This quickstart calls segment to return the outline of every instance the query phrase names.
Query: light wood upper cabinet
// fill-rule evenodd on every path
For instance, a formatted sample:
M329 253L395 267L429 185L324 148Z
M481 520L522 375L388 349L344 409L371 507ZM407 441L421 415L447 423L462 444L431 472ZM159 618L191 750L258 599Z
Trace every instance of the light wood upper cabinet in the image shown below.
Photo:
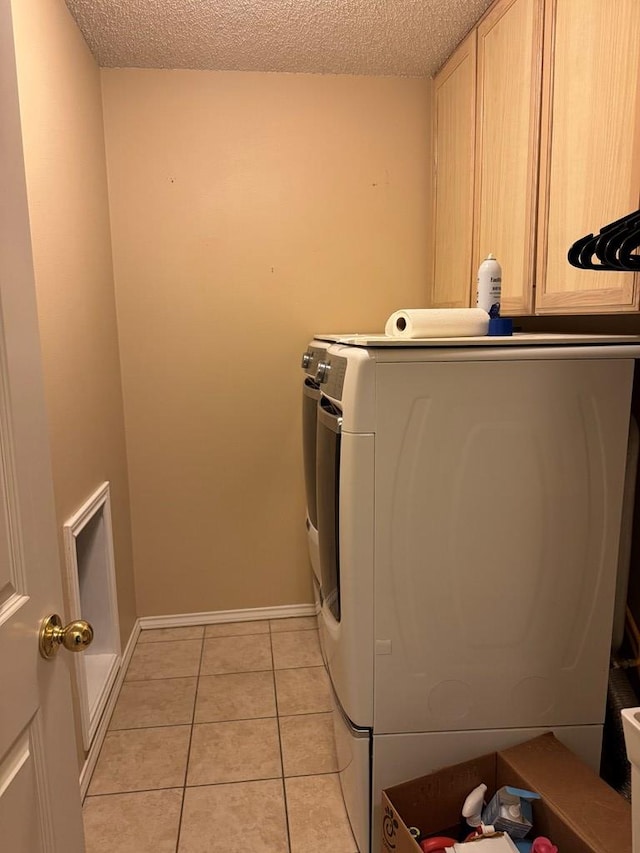
M637 311L640 307L640 273L579 270L568 264L567 253L573 242L640 208L640 0L496 0L435 80L436 175L433 285L429 305L452 307L475 304L475 275L480 262L491 252L499 259L503 272L501 311L503 315L604 313ZM475 86L475 133L469 128ZM471 174L474 181L472 214L468 203ZM469 260L469 238L472 242L471 264Z
M640 207L640 0L547 0L545 27L545 67L544 76L536 313L591 313L631 311L639 306L640 276L630 273L578 270L567 263L567 251L574 241Z
M434 254L432 284L428 304L434 307L468 307L472 298L472 281L476 280L472 272L472 253L476 72L476 34L474 30L461 44L434 79L434 246L438 247Z
M542 0L498 0L477 27L477 94L475 180L475 208L473 270L492 251L502 266L502 290L501 313L505 315L532 314L535 249L543 22Z

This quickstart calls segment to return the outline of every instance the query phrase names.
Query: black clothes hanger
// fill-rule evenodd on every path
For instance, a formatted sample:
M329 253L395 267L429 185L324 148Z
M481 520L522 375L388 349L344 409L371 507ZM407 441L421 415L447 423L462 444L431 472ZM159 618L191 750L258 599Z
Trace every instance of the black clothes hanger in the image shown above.
M619 261L629 270L640 270L640 255L631 253L640 247L640 222L638 227L622 241L618 254Z
M601 238L601 232L597 235L590 235L589 239L584 242L580 251L577 266L584 269L599 270L614 270L618 268L605 263L595 263L592 258L596 253L597 246Z
M603 262L615 266L620 269L628 269L628 267L621 258L619 253L624 241L635 234L639 236L640 218L640 211L625 218L625 223L613 230L605 232L598 242L596 252Z
M592 233L581 238L572 244L568 252L568 260L571 265L579 268L581 267L580 256L583 248L592 240L594 236Z
M580 238L570 247L567 256L568 261L572 266L583 269L614 271L640 271L640 255L632 254L633 250L640 247L640 209L602 227L597 235L590 234ZM599 261L594 261L594 255Z
M604 256L604 249L612 235L623 229L625 234L629 216L625 216L603 227L597 235L590 234L582 238L571 247L569 260L573 265L584 269L618 271L617 265ZM592 260L595 254L601 263L596 263Z

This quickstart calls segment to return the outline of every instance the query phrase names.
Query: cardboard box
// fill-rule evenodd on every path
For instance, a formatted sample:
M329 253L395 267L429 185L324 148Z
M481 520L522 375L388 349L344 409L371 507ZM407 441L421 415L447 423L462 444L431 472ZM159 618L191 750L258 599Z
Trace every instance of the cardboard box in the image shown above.
M458 835L460 827L460 811L468 792L483 782L488 785L487 799L502 785L510 785L538 792L542 799L533 803L534 830L532 836L541 835L549 837L558 847L560 853L631 853L631 808L628 802L605 783L588 767L549 733L514 747L437 771L429 775L386 789L382 795L382 853L421 853L419 846L410 836L408 826L417 826L426 834Z

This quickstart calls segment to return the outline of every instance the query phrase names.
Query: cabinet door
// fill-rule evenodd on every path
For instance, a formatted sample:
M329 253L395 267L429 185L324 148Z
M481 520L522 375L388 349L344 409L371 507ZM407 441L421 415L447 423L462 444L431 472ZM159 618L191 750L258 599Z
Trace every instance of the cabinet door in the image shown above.
M474 30L461 44L434 79L434 252L432 284L428 304L432 307L469 307L472 297L472 248L475 133L476 41L476 34Z
M502 314L531 314L533 301L539 136L539 123L543 18L541 0L499 0L478 26L477 135L474 246L474 269L492 251L502 266Z
M545 27L545 67L542 128L540 215L536 313L595 313L637 310L640 278L632 273L579 270L568 265L567 251L575 240L638 208L640 201L639 147L640 89L640 2L636 0L548 0Z

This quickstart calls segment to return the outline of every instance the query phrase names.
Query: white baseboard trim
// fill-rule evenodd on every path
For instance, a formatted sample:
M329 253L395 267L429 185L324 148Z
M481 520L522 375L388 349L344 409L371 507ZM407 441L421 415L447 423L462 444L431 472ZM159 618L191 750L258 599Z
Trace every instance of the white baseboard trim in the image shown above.
M141 617L138 621L142 630L158 628L183 627L209 624L286 618L316 615L316 608L314 604L300 604L271 607L218 611Z
M80 785L81 797L84 799L90 783L108 727L110 720L122 686L123 681L141 629L139 618L134 624L121 660L120 668L113 684L101 718L80 774Z

